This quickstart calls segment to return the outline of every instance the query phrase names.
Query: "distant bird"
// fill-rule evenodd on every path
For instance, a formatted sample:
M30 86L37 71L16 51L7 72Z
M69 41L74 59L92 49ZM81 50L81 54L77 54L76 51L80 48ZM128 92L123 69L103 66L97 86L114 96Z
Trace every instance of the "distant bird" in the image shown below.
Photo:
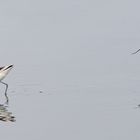
M5 95L8 103L8 98L7 94L8 84L1 81L7 76L7 75L13 67L13 65L9 65L9 66L0 67L0 83L4 84L6 86L5 93Z
M131 54L135 54L140 51L140 49L139 49L135 52Z

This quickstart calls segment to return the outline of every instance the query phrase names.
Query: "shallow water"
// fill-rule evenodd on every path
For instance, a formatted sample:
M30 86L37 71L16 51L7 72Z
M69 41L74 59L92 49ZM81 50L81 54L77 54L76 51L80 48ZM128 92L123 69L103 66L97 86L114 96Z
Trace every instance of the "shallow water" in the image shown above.
M24 140L37 140L42 139L57 140L83 140L87 139L106 140L133 140L131 139L139 140L140 136L140 124L139 120L140 112L140 81L139 70L140 72L139 60L140 54L134 55L130 54L140 48L140 42L139 38L140 34L139 29L139 2L135 2L123 0L114 2L100 0L102 1L62 1L35 1L31 0L15 1L3 1L0 5L0 42L1 66L10 64L14 64L14 68L4 80L9 85L8 92L9 102L5 105L4 85L0 85L0 138L6 140L13 140L17 139Z

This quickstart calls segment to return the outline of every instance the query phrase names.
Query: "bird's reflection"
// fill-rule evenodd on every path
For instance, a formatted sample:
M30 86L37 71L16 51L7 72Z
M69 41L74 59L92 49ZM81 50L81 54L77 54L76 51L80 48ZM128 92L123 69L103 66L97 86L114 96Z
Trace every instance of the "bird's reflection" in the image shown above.
M8 121L15 122L15 117L11 114L13 113L8 111L8 106L4 104L0 104L0 120L3 121L7 122Z
M6 102L4 104L0 104L0 121L9 122L7 121L14 122L16 121L14 116L11 114L13 113L8 111L9 103L9 99L7 95L8 94L5 94L6 98Z

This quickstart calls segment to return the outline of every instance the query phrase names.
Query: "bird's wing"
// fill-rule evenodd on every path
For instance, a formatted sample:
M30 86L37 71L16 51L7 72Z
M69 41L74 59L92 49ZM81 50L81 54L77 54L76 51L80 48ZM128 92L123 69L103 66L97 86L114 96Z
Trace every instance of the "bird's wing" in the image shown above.
M1 70L5 67L0 67L0 71Z

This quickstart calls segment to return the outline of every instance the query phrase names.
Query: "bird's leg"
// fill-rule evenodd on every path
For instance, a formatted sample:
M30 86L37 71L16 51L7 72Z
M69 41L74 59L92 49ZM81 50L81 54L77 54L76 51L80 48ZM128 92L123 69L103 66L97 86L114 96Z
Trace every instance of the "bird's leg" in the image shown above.
M8 85L8 84L1 81L1 83L5 85L6 87L5 92L6 102L8 105L9 99L7 95Z

